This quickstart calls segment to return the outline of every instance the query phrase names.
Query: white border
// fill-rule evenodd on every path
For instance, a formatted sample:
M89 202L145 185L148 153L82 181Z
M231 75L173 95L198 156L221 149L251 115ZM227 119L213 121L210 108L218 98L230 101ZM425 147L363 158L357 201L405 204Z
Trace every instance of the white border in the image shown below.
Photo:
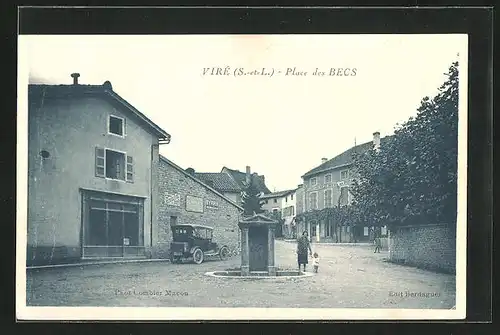
M466 292L467 186L467 130L468 36L464 34L458 34L464 39L463 48L459 54L460 73L459 88L458 160L457 229L456 266L456 308L452 310L426 309L353 309L299 308L158 308L90 307L36 307L26 306L26 250L28 176L27 155L28 150L27 141L28 128L27 117L28 106L27 102L28 72L28 47L22 37L18 35L18 88L17 145L16 215L17 219L16 260L16 318L24 320L67 320L71 321L82 320L323 320L418 320L463 319L466 315Z

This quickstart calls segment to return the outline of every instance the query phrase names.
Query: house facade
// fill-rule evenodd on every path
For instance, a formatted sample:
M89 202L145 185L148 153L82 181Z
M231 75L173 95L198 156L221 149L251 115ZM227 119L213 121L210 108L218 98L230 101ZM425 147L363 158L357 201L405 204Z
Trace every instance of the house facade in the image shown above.
M283 220L283 224L281 228L281 235L286 238L292 238L297 235L295 229L296 203L297 199L296 190L288 190L277 192L268 193L261 196L262 209L268 212L279 212Z
M374 133L373 141L357 145L330 159L323 158L321 164L306 173L302 176L303 180L303 185L301 193L304 212L334 207L350 205L353 199L350 189L352 183L356 176L353 170L353 154L365 152L374 147L377 148L381 145L380 133L376 132ZM331 218L321 220L307 220L300 223L298 227L300 231L307 231L312 241L347 242L368 242L373 236L373 228L368 223L365 225L341 225ZM386 234L387 230L384 226L381 234Z
M237 254L239 250L240 237L238 223L243 208L212 187L201 181L191 169L185 170L166 158L160 155L158 174L159 195L158 200L158 225L156 231L153 231L154 239L154 258L167 258L169 254L169 245L172 239L171 226L179 224L195 224L213 227L213 238L216 243L227 245L233 254Z
M46 264L96 258L149 257L151 253L152 228L156 223L157 172L159 145L170 141L171 136L113 91L110 81L100 85L82 85L78 83L79 74L73 74L73 85L29 85L28 94L28 212L27 235L27 264Z

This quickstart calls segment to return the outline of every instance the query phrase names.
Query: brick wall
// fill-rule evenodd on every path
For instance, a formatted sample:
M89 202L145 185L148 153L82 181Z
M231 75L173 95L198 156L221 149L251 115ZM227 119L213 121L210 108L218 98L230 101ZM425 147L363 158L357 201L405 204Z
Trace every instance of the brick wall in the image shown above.
M177 224L199 224L214 227L213 236L215 242L228 245L233 254L239 254L239 231L238 224L240 209L219 195L182 172L162 159L159 160L158 183L159 192L157 200L158 210L158 224L154 230L153 257L158 258L167 258L169 254L169 245L172 238L170 226L171 217L175 215ZM188 196L200 199L200 208L203 213L186 210L186 201Z
M438 225L414 226L401 227L390 231L389 248L389 257L391 261L424 268L452 273L455 273L456 251L456 234L455 227L442 224Z

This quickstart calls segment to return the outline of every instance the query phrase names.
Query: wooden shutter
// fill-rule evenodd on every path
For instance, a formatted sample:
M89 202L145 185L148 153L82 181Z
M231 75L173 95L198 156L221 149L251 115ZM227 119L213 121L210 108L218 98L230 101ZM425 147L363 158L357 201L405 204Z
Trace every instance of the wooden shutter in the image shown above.
M95 176L104 178L105 176L105 150L102 148L96 147L95 152Z
M133 160L132 156L127 156L126 159L126 181L129 182L133 182L134 178L133 161Z
M127 134L127 127L126 118L123 118L123 136L125 137Z

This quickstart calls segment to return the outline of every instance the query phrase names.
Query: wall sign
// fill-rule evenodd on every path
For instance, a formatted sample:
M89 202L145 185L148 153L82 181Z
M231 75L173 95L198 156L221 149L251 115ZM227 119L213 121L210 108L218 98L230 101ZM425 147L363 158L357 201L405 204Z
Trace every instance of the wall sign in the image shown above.
M187 195L186 198L186 211L203 213L204 209L203 208L203 198Z
M219 208L218 204L219 203L213 200L206 200L206 208L214 209L218 209Z
M165 205L179 207L181 206L181 199L179 194L171 193L166 192L164 195L164 201Z

